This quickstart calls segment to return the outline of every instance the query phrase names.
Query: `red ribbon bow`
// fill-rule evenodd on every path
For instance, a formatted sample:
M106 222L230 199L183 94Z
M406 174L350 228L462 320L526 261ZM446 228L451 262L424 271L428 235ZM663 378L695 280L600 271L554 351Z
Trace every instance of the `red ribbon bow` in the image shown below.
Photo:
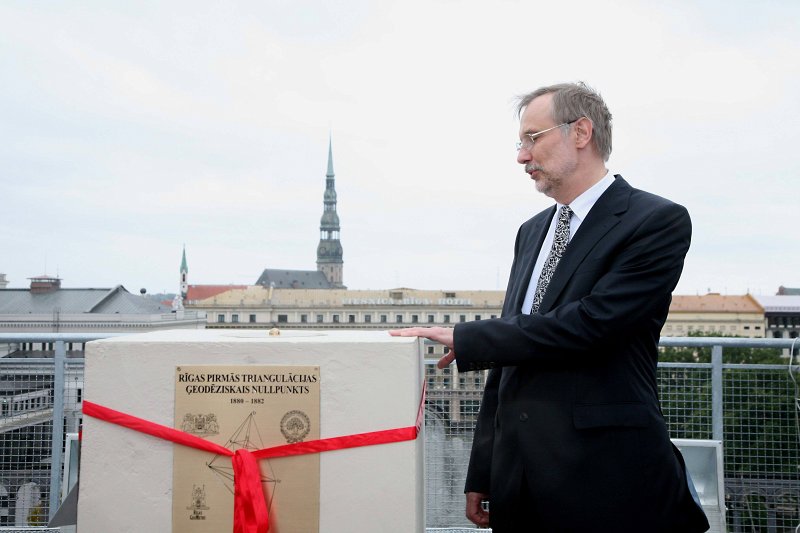
M261 481L261 475L258 463L259 459L283 457L414 440L419 434L423 421L426 384L424 384L415 426L320 439L277 446L254 451L239 449L234 452L220 445L185 432L124 413L84 400L83 405L83 414L179 444L216 454L232 457L234 476L234 533L267 533L269 529L269 514Z

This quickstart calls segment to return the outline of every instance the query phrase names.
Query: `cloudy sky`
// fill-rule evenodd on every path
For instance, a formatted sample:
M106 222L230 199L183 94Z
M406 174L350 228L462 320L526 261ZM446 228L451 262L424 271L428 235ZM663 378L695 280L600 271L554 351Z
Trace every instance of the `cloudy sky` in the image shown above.
M677 293L773 294L779 285L800 286L799 210L800 149L800 1L625 1L319 0L76 2L3 1L0 8L0 268L14 287L24 287L29 276L58 273L66 287L146 287L149 292L177 291L182 246L186 244L190 283L254 283L263 268L314 269L329 137L332 132L347 285L351 288L504 289L518 225L553 202L539 193L514 159L517 129L513 97L545 84L582 80L601 91L614 116L614 151L608 165L634 185L685 204L693 218L695 236Z

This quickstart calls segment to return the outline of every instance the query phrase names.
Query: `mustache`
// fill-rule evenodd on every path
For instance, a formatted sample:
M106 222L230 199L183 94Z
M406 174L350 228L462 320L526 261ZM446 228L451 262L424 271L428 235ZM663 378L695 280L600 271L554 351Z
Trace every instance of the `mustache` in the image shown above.
M532 164L526 164L524 168L525 168L525 172L530 174L531 172L536 171L541 171L542 167L538 165Z

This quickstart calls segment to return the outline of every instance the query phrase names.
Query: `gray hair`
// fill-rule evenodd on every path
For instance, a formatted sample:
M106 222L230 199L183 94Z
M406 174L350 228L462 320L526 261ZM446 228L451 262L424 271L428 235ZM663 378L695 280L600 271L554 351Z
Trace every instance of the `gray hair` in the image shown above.
M565 83L542 87L532 92L519 97L517 107L518 117L523 111L534 99L547 94L553 93L553 120L559 124L573 121L585 116L591 120L593 125L592 140L596 149L606 162L609 158L612 148L612 116L600 94L583 82L576 83Z

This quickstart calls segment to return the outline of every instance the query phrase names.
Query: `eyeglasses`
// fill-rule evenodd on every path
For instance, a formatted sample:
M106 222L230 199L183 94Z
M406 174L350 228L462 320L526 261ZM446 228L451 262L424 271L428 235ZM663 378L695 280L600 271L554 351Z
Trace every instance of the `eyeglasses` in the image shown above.
M585 117L580 117L571 121L562 123L560 124L535 133L528 133L524 134L525 138L521 141L516 143L516 150L519 151L523 149L528 150L532 149L537 138L550 131L561 127L572 124Z

